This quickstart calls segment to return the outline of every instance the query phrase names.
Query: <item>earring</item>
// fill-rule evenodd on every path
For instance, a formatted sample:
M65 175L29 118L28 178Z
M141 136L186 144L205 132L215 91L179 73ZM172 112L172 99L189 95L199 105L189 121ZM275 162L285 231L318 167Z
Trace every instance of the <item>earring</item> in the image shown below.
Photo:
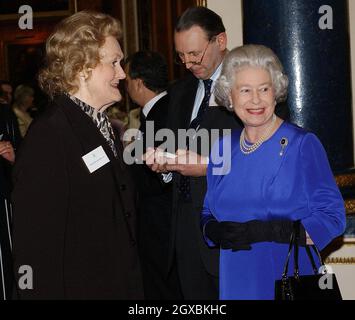
M80 72L79 76L81 80L86 81L87 77L87 75L85 73L81 72Z

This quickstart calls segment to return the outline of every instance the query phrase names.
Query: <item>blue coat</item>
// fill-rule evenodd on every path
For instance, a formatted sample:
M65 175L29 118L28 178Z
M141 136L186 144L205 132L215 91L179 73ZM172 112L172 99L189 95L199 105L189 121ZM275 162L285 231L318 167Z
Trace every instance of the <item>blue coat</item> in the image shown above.
M272 137L261 145L256 151L248 155L241 153L239 145L240 131L233 131L231 136L223 137L224 147L230 147L232 156L228 158L228 151L224 156L226 171L222 174L218 173L222 167L213 160L222 149L221 143L213 148L207 174L208 190L206 194L202 216L202 227L210 219L215 218L220 221L246 222L252 220L300 220L316 246L321 250L333 239L344 232L345 224L345 214L344 203L331 171L324 148L316 136L296 126L285 122L280 127ZM274 281L280 279L288 249L288 244L280 244L272 242L253 243L251 251L242 251L220 250L220 299L274 299ZM299 260L301 274L312 274L312 269L304 248L301 248ZM288 140L287 144L283 149L280 142L284 137ZM293 264L290 262L289 273L293 273ZM215 245L205 237L205 241L211 246Z

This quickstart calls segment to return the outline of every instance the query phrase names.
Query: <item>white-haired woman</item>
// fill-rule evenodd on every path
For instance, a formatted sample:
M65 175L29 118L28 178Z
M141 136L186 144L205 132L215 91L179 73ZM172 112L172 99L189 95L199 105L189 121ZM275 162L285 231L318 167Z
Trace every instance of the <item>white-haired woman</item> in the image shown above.
M305 244L307 238L321 250L334 238L343 233L345 224L345 213L343 200L333 177L324 149L316 136L296 126L281 120L274 114L276 103L286 100L288 80L278 59L271 49L260 45L246 45L232 50L225 59L221 76L216 85L216 97L241 119L245 127L242 131L235 131L228 139L224 138L225 143L231 137L231 167L229 173L221 176L214 174L213 154L218 154L223 143L214 146L207 175L208 187L202 214L202 225L206 241L210 246L219 245L221 249L220 268L220 299L274 299L274 281L280 278L287 253L292 226L292 221L301 220L301 243ZM303 246L299 257L301 274L312 274L312 269Z

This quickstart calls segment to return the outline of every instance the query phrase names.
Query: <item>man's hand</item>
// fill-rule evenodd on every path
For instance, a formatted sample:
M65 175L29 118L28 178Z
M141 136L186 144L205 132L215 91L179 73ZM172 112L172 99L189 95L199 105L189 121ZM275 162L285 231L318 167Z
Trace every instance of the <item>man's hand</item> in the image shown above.
M14 149L12 145L9 141L0 141L0 156L7 160L8 161L12 164L15 162L15 154Z
M192 151L188 150L183 150L179 149L176 153L175 163L168 163L165 168L169 171L174 171L179 173L185 176L198 177L202 176L206 176L207 167L208 163L208 158L200 155Z
M198 177L207 175L206 174L208 162L208 158L200 155L194 152L186 150L177 150L175 158L171 157L167 157L165 152L158 148L155 150L151 148L148 148L146 154L142 157L146 162L147 166L152 170L159 173L171 172L174 171L186 176Z
M161 149L157 148L158 149L151 148L147 148L146 152L143 156L143 159L148 167L153 171L159 173L167 173L168 171L166 168L168 161L174 161L174 159L168 158L164 156L164 152Z

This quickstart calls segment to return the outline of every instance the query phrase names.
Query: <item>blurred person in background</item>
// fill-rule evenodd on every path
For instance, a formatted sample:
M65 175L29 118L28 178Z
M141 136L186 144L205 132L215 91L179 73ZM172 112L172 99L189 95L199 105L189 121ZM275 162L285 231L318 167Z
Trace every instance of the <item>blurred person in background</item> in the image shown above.
M12 187L11 179L12 173L12 167L15 160L15 151L21 141L21 137L16 117L10 106L12 99L12 86L10 82L5 80L0 80L0 299L7 300L11 298L13 285L12 250L11 228L12 224L12 208L10 198Z
M34 90L30 86L24 85L20 85L15 89L14 96L14 102L12 106L14 112L17 118L20 131L22 137L24 137L33 119L28 112L29 108L33 107L34 94Z
M138 242L142 267L145 295L146 299L155 300L177 300L182 298L177 273L175 268L168 275L168 265L169 239L171 231L172 191L172 181L171 176L151 171L149 167L144 164L134 164L132 167L139 195L138 236ZM140 108L140 121L139 134L143 143L143 153L146 148L146 136L150 134L156 135L159 130L166 128L167 124L169 99L168 88L168 67L164 57L157 52L145 51L139 51L128 57L125 63L127 90L131 98ZM154 129L150 133L147 124L154 125ZM161 141L155 145L160 145Z

